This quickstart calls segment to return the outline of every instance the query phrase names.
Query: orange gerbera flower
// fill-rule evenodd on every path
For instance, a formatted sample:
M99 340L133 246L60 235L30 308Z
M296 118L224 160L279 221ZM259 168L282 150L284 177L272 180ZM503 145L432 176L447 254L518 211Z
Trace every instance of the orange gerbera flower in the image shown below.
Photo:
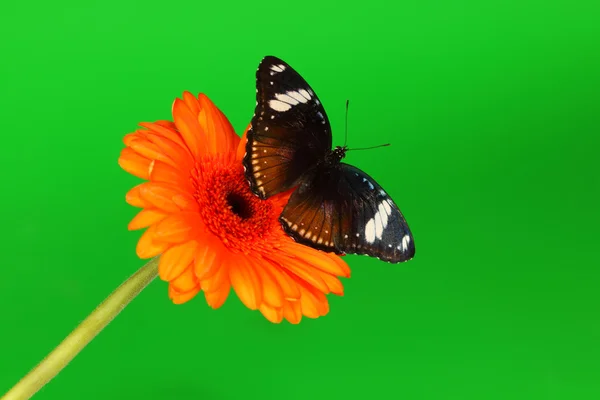
M202 290L209 306L216 309L224 303L232 286L240 299L248 308L260 311L270 322L279 323L284 318L293 323L299 323L302 317L316 318L327 314L329 308L326 293L342 295L344 290L338 276L350 277L350 269L340 257L296 243L282 231L278 218L289 197L289 193L280 194L263 201L251 193L243 173L242 160L245 150L246 135L239 139L228 120L203 93L196 98L186 91L181 99L175 99L172 111L174 122L164 121L140 124L143 128L124 137L125 146L119 159L120 166L128 172L148 181L127 192L126 201L131 205L143 208L129 224L129 230L147 228L137 244L137 255L143 259L160 255L159 278L169 282L169 296L175 304L187 302Z

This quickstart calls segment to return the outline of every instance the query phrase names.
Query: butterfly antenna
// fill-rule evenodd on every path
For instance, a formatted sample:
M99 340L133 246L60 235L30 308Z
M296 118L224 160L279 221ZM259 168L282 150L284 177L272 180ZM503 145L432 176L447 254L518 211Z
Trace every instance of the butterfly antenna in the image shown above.
M345 120L345 139L344 146L342 147L346 147L348 135L348 116L349 100L346 101Z
M378 148L382 147L386 147L392 145L389 143L385 143L387 144L383 144L375 146L370 147L358 148L353 148L347 149L347 151L354 150L365 150Z

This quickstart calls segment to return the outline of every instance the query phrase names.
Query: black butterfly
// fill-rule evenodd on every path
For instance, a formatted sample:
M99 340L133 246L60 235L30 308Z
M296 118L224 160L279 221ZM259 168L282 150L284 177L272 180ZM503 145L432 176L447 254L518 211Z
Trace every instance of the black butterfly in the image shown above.
M414 239L402 214L391 198L369 175L355 167L341 162L348 148L338 146L332 150L332 132L324 108L315 93L302 77L285 62L273 56L266 56L257 69L257 100L255 112L247 136L246 152L243 162L246 176L254 193L262 199L296 187L280 217L284 230L296 241L314 248L339 254L365 254L392 263L404 262L413 258L415 251Z

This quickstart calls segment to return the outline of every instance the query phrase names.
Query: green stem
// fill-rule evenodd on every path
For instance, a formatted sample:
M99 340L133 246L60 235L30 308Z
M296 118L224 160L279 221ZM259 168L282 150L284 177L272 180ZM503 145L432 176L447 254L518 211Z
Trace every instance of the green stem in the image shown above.
M52 379L103 329L157 276L159 257L154 257L122 284L111 294L74 330L43 360L8 392L0 400L15 400L28 399Z

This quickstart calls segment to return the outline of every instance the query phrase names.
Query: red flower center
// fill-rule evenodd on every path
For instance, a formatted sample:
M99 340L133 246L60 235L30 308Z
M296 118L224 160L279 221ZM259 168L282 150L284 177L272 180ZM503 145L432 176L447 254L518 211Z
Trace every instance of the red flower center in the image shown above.
M223 243L229 247L244 251L257 244L257 240L265 244L273 231L278 228L278 217L281 211L270 201L262 201L250 191L249 186L244 176L243 169L238 163L212 158L198 162L192 173L192 178L195 190L194 195L200 207L200 213L204 223L211 232L222 239Z

